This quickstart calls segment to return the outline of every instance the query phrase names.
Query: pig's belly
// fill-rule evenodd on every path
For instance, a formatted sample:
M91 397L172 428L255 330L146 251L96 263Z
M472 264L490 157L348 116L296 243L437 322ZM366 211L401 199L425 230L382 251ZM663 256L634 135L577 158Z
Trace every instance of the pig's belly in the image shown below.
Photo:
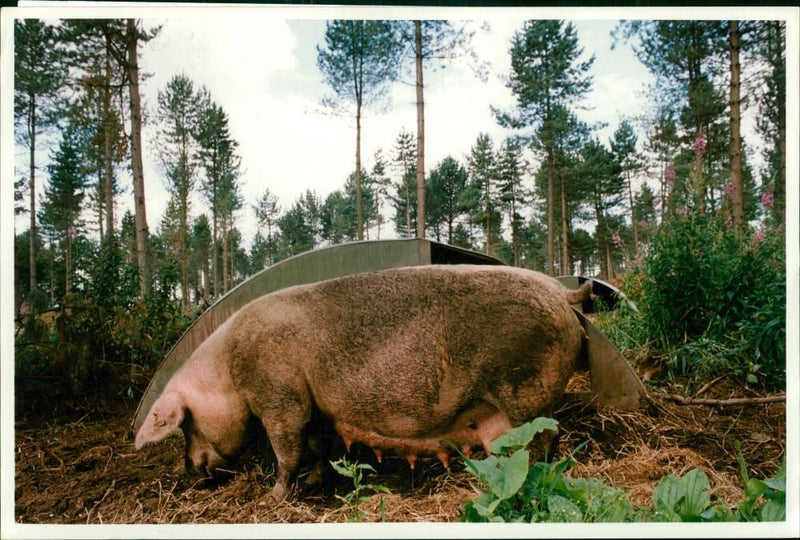
M408 435L409 425L414 424L416 420L407 418L385 419L378 424L369 424L334 420L335 429L343 438L348 449L353 442L360 442L372 448L380 461L386 451L406 456L413 470L414 463L419 455L436 455L445 467L449 467L449 457L454 451L453 445L469 457L474 447L481 447L487 451L491 441L512 427L508 417L488 402L482 402L462 412L450 426L430 432L418 432L413 436Z

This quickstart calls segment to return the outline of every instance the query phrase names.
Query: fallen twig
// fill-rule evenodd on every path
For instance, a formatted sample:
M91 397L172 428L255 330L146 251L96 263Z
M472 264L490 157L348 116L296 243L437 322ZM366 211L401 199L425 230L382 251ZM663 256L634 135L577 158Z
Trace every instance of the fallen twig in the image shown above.
M698 390L695 394L695 398L699 396L709 389L711 386L718 382L728 376L726 375L728 374L722 374L724 375L719 376L707 383Z
M786 396L783 394L772 396L748 398L715 399L705 398L688 398L683 396L672 394L660 394L654 394L682 405L699 405L722 406L733 406L753 404L772 403L785 401Z

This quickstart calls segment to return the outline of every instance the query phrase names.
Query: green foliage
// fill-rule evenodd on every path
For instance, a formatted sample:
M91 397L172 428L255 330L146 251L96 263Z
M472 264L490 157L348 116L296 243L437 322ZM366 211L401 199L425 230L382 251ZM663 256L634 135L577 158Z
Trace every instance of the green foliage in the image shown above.
M655 237L650 251L642 263L626 276L623 288L640 308L640 313L622 312L603 327L610 329L612 340L621 336L614 326L622 327L625 337L616 343L628 349L647 344L653 348L653 354L664 359L671 374L702 378L728 371L748 383L761 383L770 386L783 386L785 379L785 305L786 299L784 234L781 228L759 230L750 237L738 237L714 216L674 215L664 222Z
M466 505L462 517L465 521L491 522L621 522L632 516L632 508L623 491L607 486L599 479L568 478L563 475L572 462L570 458L554 463L539 462L529 465L530 454L525 448L537 434L547 430L557 430L557 421L547 418L538 418L531 422L510 430L491 443L490 448L492 454L481 460L465 460L468 467L487 489L482 496Z
M693 469L681 478L671 475L662 478L653 491L652 499L654 504L655 512L653 517L655 521L695 522L706 521L732 521L734 517L732 511L727 506L720 504L712 504L710 495L711 489L706 473L698 469Z
M736 441L737 458L744 487L744 499L738 506L738 516L741 521L784 521L786 517L786 461L784 456L779 472L772 479L761 480L749 477L744 459L741 454L741 447L739 441Z
M554 463L537 462L531 465L529 452L525 448L539 432L557 429L557 421L547 418L537 418L531 422L510 430L491 443L489 456L481 460L465 459L465 463L485 489L481 496L465 505L461 518L469 522L562 522L605 523L639 521L672 522L767 521L785 521L785 458L777 475L767 480L750 479L737 441L737 449L745 497L734 510L723 504L712 500L710 483L705 473L695 468L682 477L668 475L659 481L652 494L653 507L634 508L623 490L608 486L599 478L571 478L563 475L572 463L571 457Z
M344 457L338 460L330 462L335 471L339 474L352 480L353 486L353 490L344 496L336 496L345 503L344 508L346 512L352 512L352 516L347 520L358 522L366 515L358 509L359 503L368 501L371 498L363 494L369 490L375 494L380 493L392 494L390 490L384 486L373 484L363 484L363 477L364 471L376 472L374 468L368 464L360 464L356 462L351 463ZM383 502L381 498L381 508L383 508Z
M154 273L157 281L152 293L144 299L139 297L138 277L135 266L126 265L120 244L113 235L98 249L85 253L82 267L90 269L88 275L76 281L75 289L70 294L60 297L58 307L43 314L35 307L42 304L35 294L29 297L28 311L20 320L20 330L15 340L15 372L17 388L21 395L47 395L49 400L63 401L79 397L94 399L136 398L142 392L154 370L169 348L190 324L191 318L172 297L177 277L177 266L172 268L172 277L159 278L159 272Z

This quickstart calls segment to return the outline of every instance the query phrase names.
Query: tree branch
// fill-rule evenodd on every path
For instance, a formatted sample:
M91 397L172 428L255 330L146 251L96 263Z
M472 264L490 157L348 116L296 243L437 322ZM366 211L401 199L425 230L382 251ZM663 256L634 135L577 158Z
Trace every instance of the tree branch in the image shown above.
M659 393L654 395L670 400L682 405L698 405L721 406L739 406L743 405L767 403L784 402L786 398L785 394L772 396L749 398L714 399L704 398L687 398L679 395L671 394L663 394Z

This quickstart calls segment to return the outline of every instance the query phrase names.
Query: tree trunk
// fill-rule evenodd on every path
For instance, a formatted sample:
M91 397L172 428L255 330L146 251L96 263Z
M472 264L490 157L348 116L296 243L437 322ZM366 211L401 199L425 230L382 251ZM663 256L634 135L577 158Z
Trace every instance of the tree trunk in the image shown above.
M639 235L638 234L638 226L635 215L634 206L634 198L632 188L632 181L630 171L630 169L626 169L626 175L629 198L632 228L634 240L633 253L635 259L638 252Z
M222 255L223 263L222 275L223 289L223 294L226 294L228 291L228 245L227 222L225 218L223 218L222 223L222 247L223 251Z
M113 126L111 114L111 87L113 74L112 71L110 52L111 42L111 36L106 33L105 79L103 93L104 121L104 153L105 175L104 183L105 185L105 203L106 233L109 237L113 236L114 232L113 191L113 169L112 138Z
M562 260L560 272L563 276L571 273L571 267L569 257L569 226L567 216L567 206L565 184L563 174L561 174L561 198L560 196L561 201L562 249Z
M32 94L29 98L29 108L28 123L30 147L29 152L30 174L30 221L29 240L30 292L34 291L37 286L36 257L36 240L37 236L36 223L36 193L35 170L36 125L36 111L35 98Z
M786 95L785 80L777 101L778 113L778 139L779 161L779 174L774 187L773 214L777 222L782 222L785 218L786 161ZM777 62L781 71L786 70L785 60L782 55L785 42L781 35L781 24L778 20L770 23L775 29L775 39L776 43L775 52L777 56Z
M138 50L138 34L135 19L127 19L127 28L126 41L128 57L127 69L129 81L131 127L131 164L133 180L137 255L141 293L145 297L149 292L150 283L149 264L149 233L146 216L146 199L145 201L141 134L142 114L139 90Z
M737 234L742 234L744 227L744 213L741 145L740 88L740 68L739 53L740 45L739 22L731 20L729 24L730 52L730 113L731 143L730 147L731 161L732 203L734 229Z
M425 196L424 153L424 109L423 86L423 57L422 44L421 21L414 20L415 30L416 97L417 119L417 169L416 173L417 183L417 217L416 236L419 238L425 238Z
M548 275L555 276L554 261L554 177L554 162L553 149L548 144L547 153L548 170L547 219L548 228L547 235L547 261L548 267L547 271Z
M360 98L357 101L356 126L356 134L357 138L356 151L356 164L355 177L356 199L357 238L360 242L364 238L363 221L362 195L361 160L361 112L362 104Z

